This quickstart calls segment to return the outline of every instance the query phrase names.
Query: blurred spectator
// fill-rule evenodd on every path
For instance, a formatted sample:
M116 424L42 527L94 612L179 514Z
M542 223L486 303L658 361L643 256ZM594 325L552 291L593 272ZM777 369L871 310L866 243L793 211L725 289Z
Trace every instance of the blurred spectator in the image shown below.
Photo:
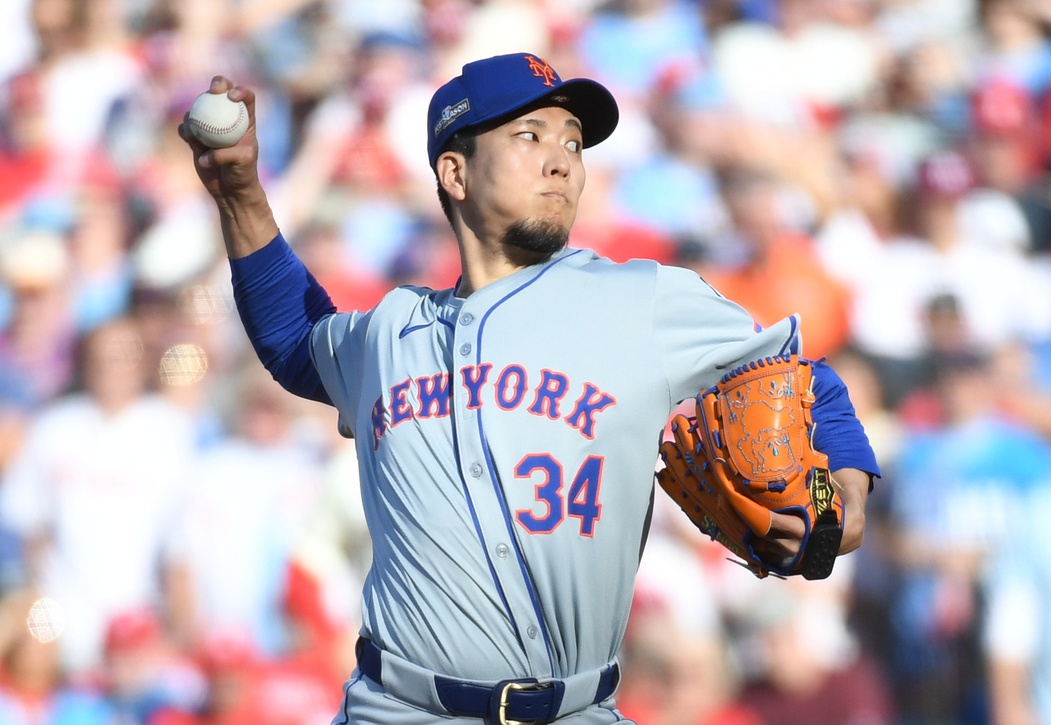
M269 657L288 647L283 596L290 555L319 486L321 469L310 453L293 435L296 404L258 364L241 367L233 394L225 403L225 434L187 467L182 482L182 509L172 523L168 562L184 583L179 597L173 597L171 614L175 629L184 642L198 642L208 633L230 631L243 636L254 651Z
M1043 554L1050 543L1048 522L1051 511L1051 479L1043 482L1023 494L1019 517L1015 519L1009 535L994 552L986 583L988 604L982 639L983 652L989 661L990 724L995 725L1037 725L1051 721L1051 605L1051 568Z
M634 600L631 618L620 657L624 672L622 684L617 696L618 711L634 722L647 725L761 725L765 722L739 693L739 677L719 630L702 631L682 627L680 618L661 600L642 593Z
M0 6L0 26L5 28L5 42L0 49L0 78L7 78L32 61L34 49L34 41L29 9L33 0L12 0Z
M980 82L992 79L1002 79L1016 83L1035 97L1042 96L1051 85L1051 45L1048 41L1049 18L1046 9L1041 9L1041 3L1024 0L978 0L978 29L982 43L972 57L974 75Z
M854 574L849 593L848 612L849 625L863 651L881 671L884 682L889 682L891 668L889 607L891 594L895 586L896 568L893 556L894 533L891 526L890 503L894 486L893 472L906 435L901 417L887 406L881 382L873 366L865 356L848 347L830 358L829 363L846 384L858 418L863 424L884 473L866 507L865 544L852 555Z
M65 390L74 375L70 358L75 344L75 329L66 287L70 278L64 242L59 235L44 231L18 231L11 238L0 242L0 290L8 293L9 308L0 330L0 480L23 446L26 432L43 404ZM19 534L0 521L0 597L11 588L25 583L24 544Z
M990 384L997 390L1002 411L1008 417L1033 430L1051 443L1051 354L1051 337L1025 343L1021 342L1005 346L996 351L992 368L994 381Z
M70 682L60 660L58 642L54 641L55 631L33 629L29 626L34 609L41 602L29 588L11 594L0 601L0 721L8 725L117 725L116 714L100 690L89 684Z
M142 69L133 51L129 34L120 14L123 5L115 0L34 0L31 11L37 40L37 59L24 72L38 84L37 98L41 106L43 135L54 145L56 165L55 180L62 185L76 184L102 143L108 118L116 103L142 79Z
M855 289L852 342L875 363L891 407L897 407L905 396L917 383L919 360L925 349L925 329L924 307L928 299L937 292L937 259L932 244L922 237L928 228L898 226L895 235L883 245L874 247L865 272L858 280ZM951 219L956 199L971 187L971 170L958 154L927 162L926 170L933 172L940 159L947 162L939 167L939 173L919 174L926 181L917 184L917 198L910 200L910 208L923 204L929 219L935 214L935 208L942 210L936 217L940 220ZM945 244L952 244L956 229L943 220L938 230L947 237Z
M214 225L203 217L190 213L170 217L151 226L137 240L128 258L131 268L130 312L142 326L147 355L151 363L157 364L165 349L176 343L187 341L192 335L192 329L207 318L200 316L188 298L196 288L207 283L218 264L219 243Z
M148 607L117 614L108 623L105 634L103 663L99 670L98 687L116 713L120 725L152 725L166 711L189 712L197 708L204 696L206 681L194 662L180 651L170 636L163 620Z
M220 412L216 403L217 389L228 383L233 363L248 346L247 339L236 323L228 265L218 258L220 245L214 222L194 212L175 215L150 227L138 239L128 257L132 278L128 315L136 322L142 339L144 364L149 374L148 386L174 404L190 417L198 445L206 448L221 434Z
M325 288L336 307L341 311L370 309L389 291L390 285L382 276L365 272L349 262L338 226L333 222L316 221L305 226L290 242L307 267Z
M982 82L970 92L969 121L969 138L973 147L979 152L975 161L981 178L991 186L1010 194L1018 194L1034 169L1033 162L1039 147L1037 107L1037 98L1016 82L1007 79L993 78ZM983 151L990 157L987 162L980 157Z
M70 286L73 277L67 240L51 230L16 231L12 238L0 242L0 281L12 296L8 318L0 333L0 375L6 380L5 387L8 396L34 407L43 404L66 390L73 378L72 352L75 344L76 332Z
M28 429L38 408L67 387L73 375L71 353L75 340L75 331L67 287L71 278L64 242L58 235L43 231L18 232L0 245L0 280L12 298L8 318L0 331L0 480L21 449ZM24 542L19 533L0 522L0 592L25 583Z
M989 81L975 90L971 97L972 127L966 152L975 169L975 187L962 197L959 204L960 227L972 242L993 247L1008 254L1027 255L1032 248L1032 232L1021 200L1035 177L1036 166L1035 119L1033 100L1024 89L1005 81Z
M25 540L29 582L49 594L65 612L67 627L59 643L63 665L78 676L101 662L105 628L112 617L131 608L160 604L161 550L170 531L170 518L185 480L184 469L194 453L191 429L185 416L162 399L147 391L141 339L133 322L119 317L96 328L84 338L78 362L79 390L48 403L33 420L18 455L4 473L0 493L0 520Z
M871 362L862 354L852 347L844 347L828 359L829 363L839 376L847 383L855 413L864 426L878 460L892 467L898 456L905 438L902 422L898 414L887 406L882 384Z
M868 287L875 283L884 249L900 231L902 201L900 190L874 153L847 149L843 152L837 175L836 193L825 216L816 230L814 236L820 261L831 275L854 291L854 296L863 298ZM872 312L863 304L855 304L853 298L850 310L850 339L855 342L864 337L871 322L864 315ZM888 393L884 389L884 404Z
M208 686L204 700L196 711L191 713L170 709L159 714L152 725L323 725L330 722L339 705L338 697L332 698L332 683L311 668L280 659L267 659L254 650L248 641L229 634L214 634L200 643L197 649L198 663L207 678Z
M248 79L250 70L243 41L237 34L241 28L233 22L240 19L233 14L234 3L203 0L153 0L149 5L140 27L144 54L151 77L160 81L160 85L168 94L168 101L194 96L206 89L211 77L220 72L233 77ZM273 17L264 13L262 20Z
M920 82L912 78L915 66L922 65L907 58L893 58L884 71L879 92L863 104L843 115L833 131L841 158L849 164L859 163L867 165L884 179L897 193L907 191L913 178L916 164L923 158L939 148L944 142L944 130L922 110L921 91L912 87Z
M383 284L394 259L408 246L417 216L414 209L419 195L426 193L427 206L433 206L433 174L429 174L425 193L419 179L420 171L406 159L404 145L414 139L427 140L421 129L404 129L399 106L426 90L421 54L413 39L387 34L363 38L346 81L313 109L305 121L303 140L277 188L277 206L281 213L285 233L294 237L302 230L317 223L331 224L340 230L343 263L368 284Z
M992 348L1014 340L1045 336L1051 327L1051 323L1042 309L1045 295L1041 280L1024 255L1024 248L998 246L996 238L979 238L973 235L979 230L961 227L960 206L967 192L973 190L977 181L972 166L955 152L930 156L917 169L917 191L919 202L915 209L918 229L931 246L935 258L929 272L936 291L954 293L959 300L964 321L976 344Z
M861 109L870 109L883 64L881 45L871 23L876 7L866 0L829 0L819 3L793 0L786 2L743 2L737 18L725 24L712 38L711 58L702 64L708 81L706 124L692 123L686 129L687 146L706 150L699 162L711 164L722 175L736 167L758 167L779 177L787 193L782 201L786 224L799 231L812 232L830 212L838 192L836 130ZM722 122L711 121L713 114Z
M630 173L614 174L610 183L607 216L617 212L627 223L642 226L641 233L660 233L693 253L702 253L718 235L726 233L729 223L729 215L719 187L717 171L728 163L730 128L734 119L717 75L697 64L671 67L658 79L645 107L656 134L657 147L652 154L632 165ZM594 203L593 166L589 164L589 188L584 198Z
M893 474L892 505L893 551L901 582L892 595L893 675L902 713L907 722L984 722L987 708L985 670L978 639L983 579L991 552L996 551L1018 515L1023 493L1045 482L1051 450L1033 432L998 416L993 397L979 394L990 374L988 355L964 350L940 360L935 385L945 417L944 423L929 431L915 431L905 443Z
M355 127L343 130L342 145L333 152L333 160L337 165L329 182L333 187L346 189L351 194L388 192L396 194L406 181L406 171L395 151L396 139L390 136L386 121L396 99L421 78L421 54L413 38L393 35L374 35L362 38L358 46L352 70L347 80L353 87L354 104L361 116Z
M18 217L22 212L22 205L27 205L38 194L48 189L57 173L57 166L60 156L46 126L41 84L33 74L23 73L5 78L0 92L0 184L0 213L5 218Z
M332 93L354 65L354 48L361 35L357 28L341 26L339 17L347 3L312 0L266 0L235 4L230 8L231 20L243 37L240 45L252 73L258 79L257 86L265 91L262 110L270 129L260 129L267 150L262 152L261 165L276 175L282 174L302 140L304 119L328 94Z
M1033 178L1023 193L1021 200L1031 235L1032 250L1044 258L1045 264L1051 250L1051 94L1047 94L1036 101L1037 127L1035 142Z
M128 252L135 228L121 182L115 170L106 163L99 162L75 193L75 217L69 236L70 257L73 268L73 300L78 331L87 331L106 320L126 312L130 306L130 295L133 282Z
M714 67L726 84L728 96L749 116L778 124L806 126L843 107L855 105L872 90L876 82L881 53L874 32L863 23L848 24L840 21L846 17L830 12L836 1L818 3L807 0L782 0L777 4L774 22L739 21L726 25L712 42L711 54ZM855 4L863 12L872 13L871 3L861 0Z
M545 58L551 46L551 28L548 21L549 12L547 0L489 0L479 3L436 0L424 3L446 13L445 42L432 45L435 62L433 79L446 79L459 74L462 65L473 60L507 52L507 48L528 48ZM557 7L558 3L550 3Z
M1044 315L1033 302L1043 299L1039 277L1023 257L988 244L969 242L960 226L959 200L974 187L974 172L964 156L954 151L943 151L927 157L916 169L914 194L908 198L911 217L898 236L878 248L855 291L852 337L857 347L875 362L891 406L896 407L921 381L922 359L926 346L928 304L937 296L949 294L956 299L968 344L991 349L1015 339L1040 338Z
M847 616L852 561L840 561L831 578L817 582L786 581L753 591L754 599L742 622L744 639L753 643L746 656L750 663L741 699L758 713L763 723L770 725L891 725L896 722L895 705L886 676L868 653L860 649L848 627Z
M708 58L708 40L701 13L691 3L680 0L617 0L600 6L581 32L577 41L578 52L588 73L608 86L618 97L630 103L631 99L644 96L662 74L671 67L694 60Z
M718 600L708 595L715 583L686 535L680 536L677 526L682 522L662 520L658 514L657 530L652 531L639 565L637 592L639 599L651 608L660 610L682 637L691 637L717 639L721 633L721 612ZM681 512L671 510L668 515L681 517Z
M670 264L678 257L681 241L650 224L633 219L634 214L616 201L613 185L617 180L616 169L600 162L589 165L588 178L589 193L582 197L571 241L572 246L588 248L615 261L624 261L635 258L650 259ZM640 176L645 175L646 171L640 169ZM676 202L671 198L669 207Z
M734 260L714 260L700 265L702 276L720 293L742 305L760 325L768 325L793 313L800 313L806 355L814 359L834 353L848 341L849 328L850 291L823 269L812 238L791 228L785 221L781 204L783 199L777 179L759 170L737 169L728 175L724 187L733 230L730 242L722 246L739 256Z
M298 616L305 628L303 634L315 643L321 639L336 665L341 667L345 677L356 664L354 649L361 623L361 588L371 564L372 546L362 503L355 442L341 437L326 460L320 488L292 549L287 591L289 616Z
M945 424L949 413L945 408L945 400L938 387L938 379L945 365L952 365L958 357L973 355L974 341L963 315L959 299L952 292L933 295L925 304L923 310L926 347L917 360L910 383L912 390L899 401L898 416L901 425L909 430L937 427Z
M347 69L332 90L309 114L298 153L298 167L307 167L291 175L300 183L310 183L311 196L294 187L290 191L304 195L308 201L299 204L318 203L312 196L324 191L353 202L357 196L399 192L407 180L407 173L388 119L394 105L423 75L421 52L413 38L388 33L371 35L361 39ZM296 216L310 217L309 210Z

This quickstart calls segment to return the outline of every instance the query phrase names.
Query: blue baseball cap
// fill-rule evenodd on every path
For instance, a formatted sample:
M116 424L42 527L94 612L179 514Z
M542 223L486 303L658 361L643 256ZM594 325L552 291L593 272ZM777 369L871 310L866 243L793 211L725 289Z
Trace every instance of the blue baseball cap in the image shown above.
M563 81L549 64L537 54L515 53L474 61L463 66L462 73L439 88L431 98L428 111L428 155L432 170L444 146L457 132L511 115L515 112L547 99L554 105L564 107L582 122L584 148L598 144L611 135L619 120L619 109L613 96L605 87L593 80L580 78Z

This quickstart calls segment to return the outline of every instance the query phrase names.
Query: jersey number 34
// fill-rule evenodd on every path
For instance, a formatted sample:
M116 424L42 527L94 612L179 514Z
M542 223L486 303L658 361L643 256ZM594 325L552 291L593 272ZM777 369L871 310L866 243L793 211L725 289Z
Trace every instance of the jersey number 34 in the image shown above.
M536 502L541 506L530 509L520 509L515 512L516 521L531 534L547 534L552 532L569 516L579 520L580 536L593 537L596 522L601 518L602 505L598 502L604 458L600 456L588 456L581 465L565 491L564 466L550 454L527 454L515 467L516 479L534 479L538 475L541 480L535 484L534 491Z

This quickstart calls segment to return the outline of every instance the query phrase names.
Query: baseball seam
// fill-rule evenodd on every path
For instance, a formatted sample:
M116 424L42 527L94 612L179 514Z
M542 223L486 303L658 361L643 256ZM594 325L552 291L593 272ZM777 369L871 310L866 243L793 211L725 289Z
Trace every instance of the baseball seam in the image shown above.
M229 126L216 126L205 122L196 118L192 119L196 127L202 130L213 133L224 133L232 131L239 124L246 114L246 110L243 104L239 104L237 117Z

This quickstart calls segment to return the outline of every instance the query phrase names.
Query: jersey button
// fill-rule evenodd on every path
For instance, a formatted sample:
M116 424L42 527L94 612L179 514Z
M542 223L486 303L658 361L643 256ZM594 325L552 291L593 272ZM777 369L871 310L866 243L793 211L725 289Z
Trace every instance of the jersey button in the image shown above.
M538 636L539 632L538 627L531 625L527 628L526 632L529 638L534 639Z
M505 544L502 543L496 546L496 556L502 559L507 558L509 551L509 547Z
M470 475L475 478L479 478L482 474L482 469L481 465L476 463L471 465L469 469Z
M470 354L472 347L470 343L464 343L460 348L460 353L462 356L466 356Z
M469 325L473 322L474 318L473 314L469 313L464 313L460 318L460 323L463 325Z

